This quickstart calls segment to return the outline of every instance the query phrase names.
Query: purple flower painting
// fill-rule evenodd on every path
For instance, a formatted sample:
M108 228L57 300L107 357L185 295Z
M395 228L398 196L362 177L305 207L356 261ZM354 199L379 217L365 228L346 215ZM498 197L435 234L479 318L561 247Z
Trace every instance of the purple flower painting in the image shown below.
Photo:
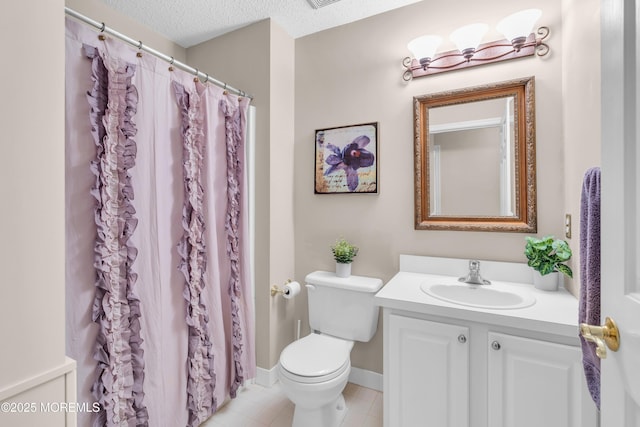
M329 129L316 131L316 175L315 192L319 194L342 193L377 193L377 123Z
M334 154L330 155L326 160L327 164L331 165L324 173L325 176L340 170L343 170L346 174L347 187L349 191L353 191L357 188L359 181L357 170L361 167L368 167L373 165L375 158L374 154L363 148L370 143L370 138L362 134L341 150L336 146L332 144L327 144L327 149L331 150Z

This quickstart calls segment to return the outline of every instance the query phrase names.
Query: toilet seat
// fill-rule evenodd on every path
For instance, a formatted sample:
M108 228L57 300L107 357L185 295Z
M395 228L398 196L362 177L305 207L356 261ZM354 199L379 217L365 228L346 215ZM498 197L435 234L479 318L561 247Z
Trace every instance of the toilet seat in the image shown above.
M290 380L302 383L315 383L328 381L339 376L350 369L350 352L353 346L353 342L326 335L313 333L288 345L282 352L280 358L281 373Z

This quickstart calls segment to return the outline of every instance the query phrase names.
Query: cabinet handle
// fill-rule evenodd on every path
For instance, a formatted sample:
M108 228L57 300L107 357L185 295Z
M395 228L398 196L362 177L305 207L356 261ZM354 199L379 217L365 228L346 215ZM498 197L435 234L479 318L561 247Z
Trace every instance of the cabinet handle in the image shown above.
M500 350L501 348L501 346L499 342L495 341L494 340L491 344L492 349L496 350Z
M467 339L467 338L464 334L460 334L458 337L458 342L463 344L466 343Z

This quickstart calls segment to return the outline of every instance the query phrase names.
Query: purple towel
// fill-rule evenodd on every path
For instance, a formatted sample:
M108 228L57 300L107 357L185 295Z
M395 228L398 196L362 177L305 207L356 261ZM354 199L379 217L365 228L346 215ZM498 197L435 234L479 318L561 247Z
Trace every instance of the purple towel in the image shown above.
M595 167L586 171L584 177L581 198L580 233L580 287L579 310L579 322L594 325L600 325L600 287L601 283L600 270L601 265L600 248L600 198L600 168ZM584 371L590 393L599 411L600 408L600 360L596 355L595 344L587 341L580 337L582 348Z

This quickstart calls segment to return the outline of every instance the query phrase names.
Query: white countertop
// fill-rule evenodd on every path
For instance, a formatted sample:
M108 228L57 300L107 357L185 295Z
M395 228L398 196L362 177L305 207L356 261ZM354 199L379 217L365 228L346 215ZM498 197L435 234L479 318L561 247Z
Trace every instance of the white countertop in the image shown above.
M530 307L515 309L495 309L471 307L448 302L432 297L421 290L420 285L428 279L450 279L454 274L445 275L411 271L400 271L375 295L376 305L386 308L484 323L490 325L498 325L570 337L578 337L578 300L572 295L562 288L554 292L540 291L531 284L506 281L495 282L490 275L485 278L506 287L513 287L514 291L523 290L533 295L537 302ZM403 254L401 258L401 268L408 264L402 260ZM438 258L424 257L432 262ZM411 257L412 262L423 257ZM461 271L457 267L458 273L465 273ZM494 267L501 263L493 263Z

